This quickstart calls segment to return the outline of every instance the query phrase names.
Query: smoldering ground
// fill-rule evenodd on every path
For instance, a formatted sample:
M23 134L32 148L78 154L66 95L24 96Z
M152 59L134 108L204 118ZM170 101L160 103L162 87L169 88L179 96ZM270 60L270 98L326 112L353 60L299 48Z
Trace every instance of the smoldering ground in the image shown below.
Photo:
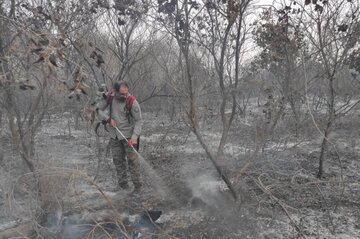
M98 175L96 182L106 195L112 198L120 214L127 211L130 216L140 214L144 210L160 210L164 212L157 222L161 229L159 238L170 238L169 235L179 238L296 238L297 233L279 204L258 188L254 182L260 178L266 187L277 196L281 203L285 203L292 218L310 238L316 238L317 233L333 238L327 226L331 225L342 238L355 238L359 231L357 227L358 207L354 206L358 198L358 183L351 183L345 192L341 210L336 214L329 214L335 223L330 225L329 216L326 210L338 199L337 195L329 193L336 189L333 184L314 184L316 180L311 172L317 162L308 153L314 151L316 144L313 140L302 141L301 147L295 148L290 143L285 147L273 147L265 149L265 154L252 164L244 177L237 178L233 169L239 168L248 158L238 147L251 144L249 137L251 130L248 125L232 136L230 146L234 152L228 152L226 164L230 177L242 183L245 201L241 203L234 202L223 183L194 137L185 130L170 123L165 124L171 129L167 135L164 129L158 125L155 117L147 116L148 122L145 128L143 148L140 152L151 167L168 189L164 198L154 189L151 175L143 167L144 191L139 198L126 197L125 192L113 192L116 181L115 173L110 156L101 156L99 171L95 151L96 143L88 134L86 130L71 130L72 137L68 137L67 123L56 118L49 122L45 122L44 132L37 138L39 147L37 154L42 165L51 165L55 167L75 170L80 168L90 176ZM103 210L102 205L106 203L98 190L80 180L68 180L75 177L66 177L64 181L56 178L54 173L49 173L55 180L46 179L51 189L64 198L58 197L62 210L63 217L61 225L64 235L79 236L98 224L91 220L89 228L82 220L81 216ZM14 221L19 225L15 218L23 218L23 223L34 216L29 210L35 209L36 190L30 190L36 185L31 177L16 181L21 175L27 174L26 170L20 171L21 161L10 152L11 146L10 141L3 141L4 158L1 170L1 188L3 201L0 220L4 226ZM347 168L347 180L356 180L358 173L357 151L341 149L343 166ZM15 184L14 200L9 204L6 196L13 188ZM118 233L117 226L111 225L107 231L114 234ZM338 137L345 137L349 132L343 127ZM328 160L333 166L330 170L336 170L337 160ZM216 135L209 134L208 141L212 142ZM102 229L98 226L96 232L100 234ZM20 187L33 193L25 193ZM79 217L74 220L70 219L75 215ZM53 232L60 229L55 225ZM355 124L351 121L344 125ZM326 156L333 159L331 153ZM160 134L155 138L150 136ZM239 138L237 134L244 136Z

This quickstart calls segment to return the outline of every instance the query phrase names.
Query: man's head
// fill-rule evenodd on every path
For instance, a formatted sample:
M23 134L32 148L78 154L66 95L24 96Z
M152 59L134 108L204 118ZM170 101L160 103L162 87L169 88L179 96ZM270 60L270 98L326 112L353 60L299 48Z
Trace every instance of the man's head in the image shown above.
M129 92L129 88L127 82L123 81L118 81L120 82L115 82L113 87L120 96L120 97L125 98L126 98Z

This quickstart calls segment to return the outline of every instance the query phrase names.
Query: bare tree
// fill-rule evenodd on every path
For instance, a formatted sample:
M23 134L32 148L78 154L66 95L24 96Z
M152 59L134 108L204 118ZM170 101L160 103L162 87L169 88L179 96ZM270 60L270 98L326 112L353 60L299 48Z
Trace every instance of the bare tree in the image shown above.
M323 137L320 150L318 174L318 178L323 177L325 153L329 142L329 137L334 121L355 107L360 101L350 102L345 106L338 104L338 97L335 88L335 84L338 80L339 74L348 64L350 54L356 47L359 41L359 32L358 28L359 22L359 8L360 6L358 1L347 1L346 0L333 2L327 1L315 2L312 4L308 2L305 3L304 14L300 21L313 51L318 54L312 56L323 65L323 72L322 76L326 83L327 87L327 91L326 95L327 101L327 109L325 126L321 131Z
M0 40L0 105L5 110L10 134L14 147L31 172L34 179L32 186L39 201L40 210L35 213L40 224L44 222L48 210L52 210L51 201L48 193L51 186L39 171L42 167L35 153L36 145L36 137L40 131L44 117L50 107L54 105L55 98L58 100L67 96L86 94L86 74L78 64L71 73L72 85L68 85L66 81L63 81L61 76L67 75L69 67L62 72L62 64L75 62L69 57L71 50L68 43L72 34L83 24L90 20L86 16L86 12L90 7L85 0L81 6L73 2L67 1L48 1L45 5L44 1L20 2L14 0L9 2L0 1L0 29L1 33ZM65 94L58 91L58 86L65 86ZM85 13L82 17L80 13Z
M217 158L224 161L224 148L227 141L228 134L236 113L237 113L237 92L240 80L240 76L241 70L240 66L243 46L247 38L248 30L245 21L247 16L251 1L247 1L228 1L226 4L213 2L208 2L206 6L206 14L202 15L203 18L210 20L201 22L200 29L196 32L198 37L197 40L209 53L212 59L212 63L217 74L221 101L220 106L220 113L222 121L222 132L220 142L217 151ZM203 29L208 30L209 34L204 36ZM227 106L230 102L230 113L227 112Z
M168 32L173 35L176 40L181 53L179 60L182 72L181 77L186 86L184 93L188 100L186 109L190 127L193 132L211 160L218 172L229 188L234 198L237 198L237 194L226 174L223 167L218 163L224 160L224 149L232 122L236 113L237 106L236 101L236 92L239 82L241 51L245 36L245 30L244 20L246 16L246 12L251 1L230 1L223 3L212 1L206 1L199 3L187 0L176 2L164 2L158 6L158 11L168 17L161 22L169 21L170 25L164 25ZM196 55L195 44L196 42L205 48L211 57L212 61L210 67L212 66L217 74L218 84L220 95L220 113L222 120L222 129L220 142L216 153L212 152L209 146L203 138L199 123L198 108L198 99L197 84L192 67L194 60L192 55ZM235 64L235 69L230 71L230 76L226 73L230 64ZM227 116L227 104L231 99L231 107L230 116ZM209 35L205 35L200 32L206 28L209 28ZM234 51L228 49L228 45L234 45ZM234 36L230 39L231 33ZM225 29L221 28L225 24Z

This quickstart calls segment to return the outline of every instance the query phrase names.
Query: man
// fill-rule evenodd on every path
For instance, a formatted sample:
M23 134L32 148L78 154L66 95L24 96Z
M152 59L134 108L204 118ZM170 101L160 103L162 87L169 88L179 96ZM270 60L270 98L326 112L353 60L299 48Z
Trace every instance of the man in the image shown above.
M113 159L117 174L118 180L118 186L123 189L129 189L128 180L127 167L128 167L132 181L134 185L134 193L139 192L142 185L140 177L140 163L138 155L135 151L138 147L139 138L142 126L142 121L141 108L135 97L130 94L128 84L124 81L114 83L113 90L104 95L104 99L98 106L100 118L112 126L108 128L110 136L110 146L112 151ZM104 112L107 108L108 113ZM117 130L121 131L122 135Z

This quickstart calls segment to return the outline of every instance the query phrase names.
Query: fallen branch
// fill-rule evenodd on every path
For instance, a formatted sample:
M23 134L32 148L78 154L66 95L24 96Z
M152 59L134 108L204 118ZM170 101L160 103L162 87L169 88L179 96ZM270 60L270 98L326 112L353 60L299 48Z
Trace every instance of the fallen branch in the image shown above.
M306 239L306 237L303 233L301 229L292 218L290 214L280 199L273 195L271 191L266 188L262 182L261 179L262 173L258 178L257 180L253 179L255 183L263 192L269 196L277 203L278 203L289 219L291 223L297 231L304 239Z

